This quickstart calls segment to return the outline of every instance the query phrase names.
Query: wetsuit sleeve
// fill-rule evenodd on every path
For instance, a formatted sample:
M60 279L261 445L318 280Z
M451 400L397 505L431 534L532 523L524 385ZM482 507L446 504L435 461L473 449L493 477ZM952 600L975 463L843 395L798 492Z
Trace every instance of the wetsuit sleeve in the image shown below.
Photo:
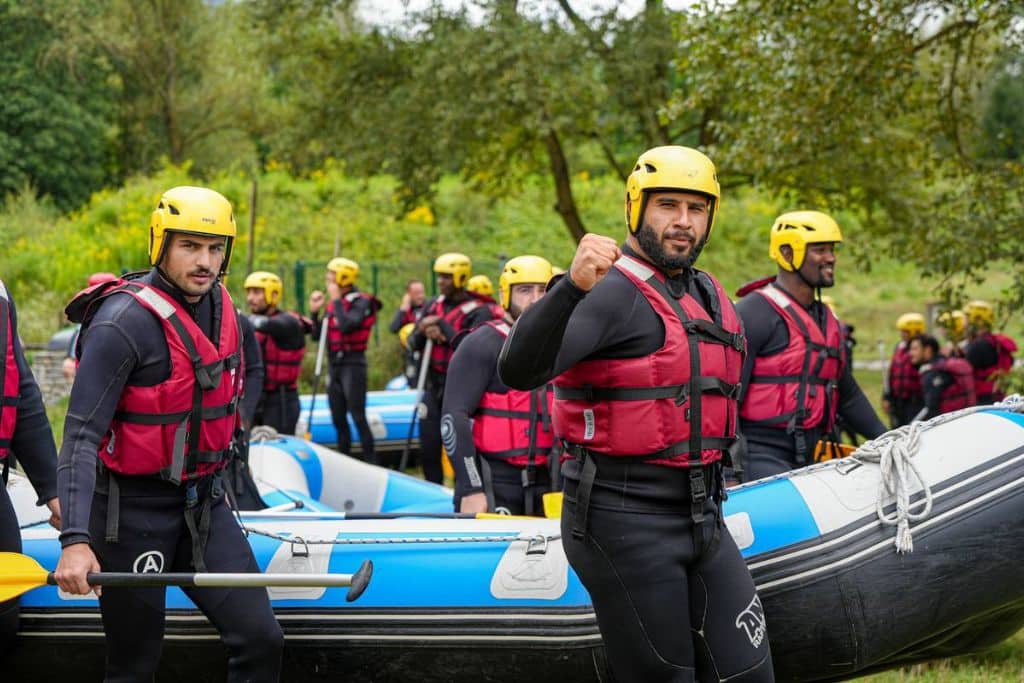
M483 485L475 462L476 450L473 440L471 418L479 406L483 394L496 379L496 359L500 349L501 337L487 329L481 329L473 333L460 343L450 362L442 410L441 434L455 472L456 488L462 496L483 491Z
M634 316L638 298L643 298L637 289L623 277L615 277L614 270L589 293L578 288L567 274L517 320L501 351L498 366L500 378L507 385L515 389L528 390L544 385L567 369L610 345L621 342L628 348L631 334L623 334L623 329ZM632 332L638 338L647 335L655 350L663 344L664 332L662 327L660 340L649 327ZM652 319L658 320L652 311Z
M83 338L81 361L71 390L63 440L59 455L57 471L58 488L63 522L60 538L62 546L89 541L89 520L95 485L97 454L100 443L112 420L121 395L129 377L139 364L140 352L135 340L144 338L124 327L115 319L93 321Z
M360 296L353 300L351 307L346 313L341 300L334 300L330 302L331 311L342 333L350 333L356 330L360 327L367 316L371 314L370 305L370 300L364 297Z
M398 333L404 324L403 320L406 312L399 307L396 311L388 328L391 333L396 334Z
M240 410L241 420L247 425L251 425L262 393L265 370L261 351L251 323L245 316L240 316L240 323L242 331L242 347L245 366L245 377L243 383L243 395L241 399Z
M851 364L847 363L839 383L839 401L838 412L846 423L856 432L870 439L876 438L887 430L852 374Z
M38 385L24 355L18 334L15 303L10 300L11 330L14 357L17 364L20 378L19 387L19 402L17 408L17 419L11 441L11 450L26 473L38 496L38 504L43 504L57 496L56 462L57 454L52 431Z
M998 361L998 354L996 349L991 342L985 339L976 339L967 345L964 353L966 360L970 363L973 368L991 368L997 365Z
M922 375L922 384L924 396L924 408L915 419L925 421L940 414L941 396L946 387L953 383L953 379L950 374L932 370Z

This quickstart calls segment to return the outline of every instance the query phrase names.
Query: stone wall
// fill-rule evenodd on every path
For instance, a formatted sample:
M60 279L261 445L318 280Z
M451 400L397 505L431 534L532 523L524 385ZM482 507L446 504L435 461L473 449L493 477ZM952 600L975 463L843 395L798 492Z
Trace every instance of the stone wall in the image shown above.
M62 367L66 354L64 350L30 350L32 371L40 387L44 402L48 404L55 403L69 394L72 382L64 377Z

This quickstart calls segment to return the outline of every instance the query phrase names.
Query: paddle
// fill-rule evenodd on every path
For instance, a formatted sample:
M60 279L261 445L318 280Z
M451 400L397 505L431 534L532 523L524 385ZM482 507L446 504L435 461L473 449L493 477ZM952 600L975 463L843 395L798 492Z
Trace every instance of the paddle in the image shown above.
M315 364L315 375L306 428L305 439L312 442L313 417L314 407L321 380L326 345L326 341L328 329L328 316L325 310L321 326Z
M211 587L350 587L345 600L351 602L359 598L368 586L373 570L372 562L366 559L355 574L275 574L253 573L146 573L110 572L88 573L87 578L90 585L126 587L154 586ZM0 602L9 600L37 587L56 584L54 573L45 569L34 558L20 553L0 552Z
M404 472L408 464L413 429L418 419L425 419L427 410L424 400L424 389L434 342L428 338L423 349L416 390L417 392L416 403L413 410L409 425L406 439L399 465L398 472Z

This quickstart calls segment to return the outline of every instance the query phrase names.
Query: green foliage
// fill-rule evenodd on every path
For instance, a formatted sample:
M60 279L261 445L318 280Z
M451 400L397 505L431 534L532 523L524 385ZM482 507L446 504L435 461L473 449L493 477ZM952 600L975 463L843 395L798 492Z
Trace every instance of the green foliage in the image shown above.
M57 35L56 28L39 14L12 0L0 0L0 85L0 185L0 205L8 195L22 192L27 187L50 198L64 209L75 206L108 181L113 109L105 65L94 53L84 54L80 62L74 66L46 57L47 48Z

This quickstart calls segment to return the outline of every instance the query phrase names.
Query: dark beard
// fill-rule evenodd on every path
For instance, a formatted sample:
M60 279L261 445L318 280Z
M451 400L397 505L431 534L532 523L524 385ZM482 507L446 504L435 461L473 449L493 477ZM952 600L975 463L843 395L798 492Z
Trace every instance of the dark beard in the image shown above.
M687 270L691 268L699 256L707 240L707 233L698 241L687 255L670 256L664 250L652 227L645 223L636 233L637 240L643 251L652 262L664 271L669 271L682 269Z

